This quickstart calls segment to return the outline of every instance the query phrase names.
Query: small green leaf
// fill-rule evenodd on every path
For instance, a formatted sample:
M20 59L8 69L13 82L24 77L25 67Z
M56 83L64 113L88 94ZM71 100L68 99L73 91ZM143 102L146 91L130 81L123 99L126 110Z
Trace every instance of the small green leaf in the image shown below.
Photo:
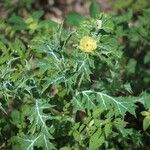
M150 117L145 117L143 121L143 127L144 131L148 129L150 125Z
M73 12L71 12L67 14L66 17L66 22L68 25L77 26L78 26L83 19L83 18L80 14Z
M150 63L150 52L146 53L146 54L144 58L144 64L146 64Z
M90 6L90 13L91 17L95 18L100 12L100 7L98 3L94 0L93 0Z
M104 129L106 137L107 138L109 136L112 131L112 127L110 123L109 123L105 125Z
M19 111L14 111L11 113L11 117L14 124L18 126L21 122L21 115Z
M21 30L26 30L27 29L27 25L23 24L21 25L16 25L12 26L12 30L16 30L14 31Z
M105 29L103 30L107 32L108 33L109 33L113 32L114 28L114 24L110 18L108 21L107 19L107 21L103 23L103 25L102 29ZM115 39L114 38L114 40L115 40Z
M100 128L91 136L89 144L89 149L92 150L97 150L105 141L104 135L102 133L101 128Z
M125 85L124 83L124 87L129 93L133 93L130 83L126 83Z
M71 148L69 147L64 147L60 148L60 150L71 150Z
M130 59L128 63L126 68L127 68L128 73L131 74L135 73L137 61L136 60L132 58L133 59Z
M41 17L43 17L41 16L45 13L42 11L36 11L32 13L32 17L35 19L39 19Z
M140 113L144 116L148 116L149 114L149 112L147 111L143 111Z

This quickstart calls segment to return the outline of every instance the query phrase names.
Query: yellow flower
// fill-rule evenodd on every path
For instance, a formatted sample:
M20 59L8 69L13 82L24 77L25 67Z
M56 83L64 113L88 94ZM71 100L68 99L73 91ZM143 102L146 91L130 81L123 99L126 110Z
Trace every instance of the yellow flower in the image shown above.
M92 38L88 36L83 37L80 41L79 48L79 49L85 52L90 52L94 51L97 47L97 45L96 40L95 40Z

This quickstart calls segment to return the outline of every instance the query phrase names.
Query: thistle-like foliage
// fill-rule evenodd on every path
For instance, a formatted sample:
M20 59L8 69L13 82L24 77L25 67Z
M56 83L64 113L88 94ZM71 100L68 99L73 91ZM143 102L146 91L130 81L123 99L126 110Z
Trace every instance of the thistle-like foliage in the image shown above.
M30 110L29 116L30 124L31 124L29 129L30 137L29 135L21 137L20 138L20 142L23 149L32 150L34 149L34 146L41 147L42 147L46 150L49 150L54 149L54 145L48 140L53 139L52 134L51 136L50 130L52 126L52 124L45 123L48 121L51 121L55 118L50 115L51 114L46 114L42 111L47 110L49 110L53 107L49 104L47 104L43 102L45 100L39 99L37 101L36 99L35 106L34 104L32 108L31 106L31 112Z
M124 114L125 116L126 112L129 112L134 115L135 115L135 106L134 101L128 100L130 98L126 98L126 100L125 100L121 97L113 97L106 94L102 92L98 92L89 90L85 91L82 91L77 93L75 97L73 97L73 102L72 102L74 106L74 110L77 111L77 110L84 111L87 109L88 110L93 110L98 108L102 109L107 110L113 109L115 113L116 116L120 115L124 117Z
M91 18L85 19L75 31L69 31L63 28L63 25L56 26L54 31L48 30L50 32L38 32L38 23L36 22L36 29L29 34L37 32L39 33L30 41L23 39L23 43L17 39L14 43L0 42L0 49L2 49L2 58L0 62L0 109L3 117L0 121L0 143L5 149L24 150L29 150L40 149L45 150L62 149L74 149L78 150L83 149L95 150L100 149L109 149L114 148L119 149L123 142L128 148L128 142L141 145L141 140L142 134L134 129L128 128L127 124L131 121L130 119L138 117L136 111L139 103L147 109L149 109L149 96L145 93L138 97L133 96L132 87L128 81L123 79L126 73L123 66L124 62L122 40L120 31L123 27L119 21L115 22L117 19L103 13ZM149 110L147 110L141 114L146 118L143 124L145 132L149 127ZM31 18L28 18L27 23L33 23L34 19L30 22ZM148 56L144 60L148 62ZM12 137L9 136L11 132ZM132 73L134 71L130 69Z
M34 150L35 145L37 147L43 147L44 150L54 150L55 148L51 142L48 141L50 140L46 138L44 134L41 133L41 134L29 136L24 136L19 138L19 141L23 150Z

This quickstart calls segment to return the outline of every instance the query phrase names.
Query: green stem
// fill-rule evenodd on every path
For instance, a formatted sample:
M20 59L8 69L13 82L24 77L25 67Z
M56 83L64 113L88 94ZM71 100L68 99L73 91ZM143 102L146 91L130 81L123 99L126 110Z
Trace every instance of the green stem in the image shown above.
M82 82L84 75L84 74L83 72L79 81L77 89L78 87L79 89Z

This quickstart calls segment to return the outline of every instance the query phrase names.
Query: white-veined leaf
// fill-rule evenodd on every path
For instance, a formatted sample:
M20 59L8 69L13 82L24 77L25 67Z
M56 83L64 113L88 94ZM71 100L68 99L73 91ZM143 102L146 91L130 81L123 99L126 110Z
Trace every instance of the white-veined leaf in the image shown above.
M46 121L48 120L52 120L55 118L49 114L44 113L43 111L46 109L51 109L52 106L50 104L46 103L44 103L42 99L38 99L38 101L37 99L34 106L33 106L29 116L29 119L32 124L31 129L30 127L30 131L32 134L36 131L39 130L48 137L52 139L53 138L50 133L50 127L47 126Z
M89 109L95 109L95 107L100 108L102 108L106 110L113 109L115 112L115 116L120 115L124 116L126 112L130 112L131 114L135 115L134 109L135 111L135 105L131 97L131 99L129 102L130 97L126 98L120 97L112 97L106 94L101 92L97 92L89 90L85 90L87 91L78 92L75 97L74 96L72 102L74 106L74 110L76 111L78 110L85 111L85 109L91 110Z

